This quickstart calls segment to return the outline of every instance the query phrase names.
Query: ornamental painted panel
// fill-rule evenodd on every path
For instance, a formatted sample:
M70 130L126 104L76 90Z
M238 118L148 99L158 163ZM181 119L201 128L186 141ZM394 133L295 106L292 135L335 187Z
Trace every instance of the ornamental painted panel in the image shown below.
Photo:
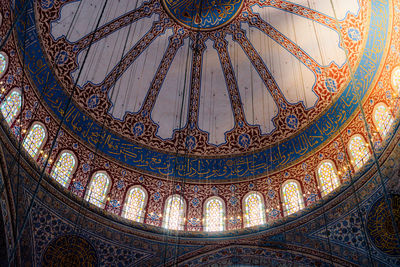
M65 235L56 238L49 244L44 253L42 259L42 266L82 266L93 267L98 266L98 260L97 255L95 250L88 240L80 236L76 235Z

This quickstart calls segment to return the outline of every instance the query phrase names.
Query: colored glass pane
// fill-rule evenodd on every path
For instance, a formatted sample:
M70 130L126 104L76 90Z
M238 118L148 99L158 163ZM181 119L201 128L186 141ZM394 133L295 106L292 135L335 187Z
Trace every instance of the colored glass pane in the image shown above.
M391 80L392 78L392 83L393 87L399 91L400 93L400 67L397 67L393 70Z
M12 93L8 95L1 105L0 108L3 116L8 124L9 124L14 120L18 113L21 108L21 94L17 91L13 91Z
M184 208L184 203L182 197L178 196L179 195L175 195L169 198L168 197L164 218L164 227L168 229L177 230L183 230Z
M392 116L385 105L381 104L376 107L374 115L374 118L377 129L378 130L382 137L386 136L391 127L393 123L393 119Z
M339 186L339 179L335 171L333 164L330 162L325 162L320 165L320 166L318 170L318 174L320 182L321 192L323 196L328 194L332 191Z
M99 207L103 207L105 203L105 200L109 185L110 181L108 177L105 173L99 172L92 179L88 192L86 193L86 197L85 199L89 202Z
M75 158L71 153L65 152L64 151L60 157L53 168L51 175L52 179L53 178L63 186L65 187L69 182L73 172L75 164L76 163Z
M145 192L141 189L137 187L130 189L126 202L124 205L123 217L138 222L142 222L143 220L143 212L145 201L145 196L146 198Z
M288 182L284 187L282 191L283 191L284 202L284 206L287 215L293 214L303 208L303 202L301 198L301 193L298 185L294 182Z
M219 199L214 198L212 199L207 201L206 205L205 224L205 231L223 231L224 229L224 210L222 201Z
M35 157L45 138L46 132L45 134L45 129L40 125L39 124L35 124L31 129L28 134L25 138L23 142L23 146L26 151L28 152L31 157Z
M256 193L252 193L246 197L245 202L245 221L246 227L256 226L257 225L264 224L265 220L262 200L260 195Z
M368 160L370 156L370 154L366 145L363 139L359 136L354 136L351 140L349 146L350 152L352 156L352 158L354 162L354 166L357 168L361 168Z
M5 72L7 64L7 60L6 56L2 53L0 53L0 76Z

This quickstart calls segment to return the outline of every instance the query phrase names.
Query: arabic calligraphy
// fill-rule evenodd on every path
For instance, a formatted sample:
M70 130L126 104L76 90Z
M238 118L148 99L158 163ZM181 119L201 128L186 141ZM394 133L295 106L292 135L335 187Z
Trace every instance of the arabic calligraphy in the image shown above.
M243 0L182 0L164 0L164 5L170 15L180 23L186 26L203 30L210 30L224 25L229 22L239 13Z
M376 75L383 56L387 39L386 31L389 23L389 0L373 0L374 11L371 15L368 39L359 65L354 74L356 83L350 83L337 100L318 120L296 136L270 148L248 155L244 155L221 158L198 158L167 154L140 146L116 135L106 129L93 119L80 110L74 103L70 104L69 95L58 82L52 71L39 42L39 38L34 19L20 19L16 26L17 34L20 44L24 41L26 28L30 29L32 40L29 45L23 46L27 71L30 75L35 86L41 94L43 99L58 118L64 118L65 127L71 130L75 135L86 143L97 148L106 155L139 170L161 175L166 175L178 178L184 177L192 180L223 179L240 179L257 176L284 167L316 149L338 131L343 123L347 121L357 109L357 93L362 98L368 91ZM182 5L171 0L170 4L182 11L185 5L200 3L200 0L191 0L197 2L182 1ZM207 27L223 24L226 20L217 20L212 17L198 23L209 23ZM242 2L233 0L229 2L232 8L239 8ZM34 10L30 3L27 16L30 18L34 17ZM23 1L16 1L19 8ZM212 2L207 1L207 5L212 6ZM140 126L137 133L140 134ZM230 17L225 15L224 19Z

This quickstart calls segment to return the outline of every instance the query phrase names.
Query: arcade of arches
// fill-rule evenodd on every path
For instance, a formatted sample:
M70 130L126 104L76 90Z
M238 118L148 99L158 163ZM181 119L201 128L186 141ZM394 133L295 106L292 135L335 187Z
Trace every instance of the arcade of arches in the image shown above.
M0 0L0 266L19 266L400 266L400 1L396 0L133 0Z

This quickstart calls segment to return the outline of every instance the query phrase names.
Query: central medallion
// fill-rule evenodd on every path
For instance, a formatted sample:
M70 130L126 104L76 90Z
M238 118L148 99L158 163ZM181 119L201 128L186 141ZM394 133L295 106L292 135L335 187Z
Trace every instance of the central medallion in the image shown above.
M240 11L244 0L162 0L167 12L178 22L184 26L194 29L201 30L213 30L222 27L234 19Z

